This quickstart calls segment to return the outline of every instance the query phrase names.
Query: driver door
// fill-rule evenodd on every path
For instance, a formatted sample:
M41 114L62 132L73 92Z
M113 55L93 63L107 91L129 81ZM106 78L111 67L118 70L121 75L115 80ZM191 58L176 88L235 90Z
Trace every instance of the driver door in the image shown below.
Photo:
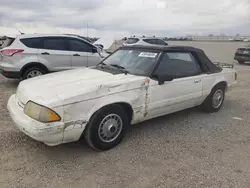
M148 92L149 101L146 109L148 113L145 118L148 119L160 116L181 110L193 107L197 105L201 102L202 98L202 83L201 70L199 65L196 60L191 53L187 52L166 52L163 57L154 73L156 75L173 75L177 77L171 81L167 81L160 85L158 84L158 80L152 79L150 81Z

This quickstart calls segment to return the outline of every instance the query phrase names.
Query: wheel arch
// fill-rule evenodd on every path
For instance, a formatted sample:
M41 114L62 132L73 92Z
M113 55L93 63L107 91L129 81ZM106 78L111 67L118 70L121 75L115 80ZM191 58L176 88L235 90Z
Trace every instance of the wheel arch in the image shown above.
M129 120L129 124L130 124L133 118L133 114L134 114L132 106L127 102L121 101L117 101L112 103L107 104L107 103L100 105L97 107L92 108L92 109L88 114L87 118L87 122L86 126L81 135L79 139L80 140L82 140L83 139L85 134L87 130L87 128L89 125L88 123L93 115L98 111L105 107L111 106L114 105L120 105L125 111L128 115Z
M227 81L223 80L224 81L220 81L214 85L210 93L211 93L214 88L218 86L223 86L225 90L226 91L228 87L228 85Z
M134 112L132 106L127 102L121 101L117 101L115 102L102 104L95 107L89 112L88 116L87 120L88 118L88 122L92 116L98 111L105 107L111 106L114 105L118 105L122 107L125 111L128 116L129 120L129 122L130 124L133 118L134 114Z
M20 73L20 74L22 78L25 71L26 70L32 67L36 67L44 69L46 72L49 72L48 68L43 64L38 62L31 62L22 67Z
M202 102L203 103L208 99L212 92L214 88L220 85L224 86L225 90L225 93L228 87L228 85L227 81L223 80L219 80L221 81L215 81L215 82L211 88Z

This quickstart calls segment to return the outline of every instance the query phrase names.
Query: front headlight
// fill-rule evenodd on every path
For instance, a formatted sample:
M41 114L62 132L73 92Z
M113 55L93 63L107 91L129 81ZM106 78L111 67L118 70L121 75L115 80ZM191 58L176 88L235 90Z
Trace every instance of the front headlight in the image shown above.
M57 113L52 110L48 108L35 103L31 101L30 101L25 105L24 109L24 113L30 117L40 122L46 123L51 122L60 121L61 119L61 118Z

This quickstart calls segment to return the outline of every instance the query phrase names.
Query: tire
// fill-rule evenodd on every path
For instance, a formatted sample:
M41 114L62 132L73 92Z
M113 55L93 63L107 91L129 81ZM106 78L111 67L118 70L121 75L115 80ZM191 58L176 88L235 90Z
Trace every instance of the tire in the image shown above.
M22 77L22 79L26 79L33 78L33 77L31 77L32 72L35 72L33 73L37 75L34 75L34 77L43 75L47 73L46 72L44 69L37 67L30 67L32 68L28 68L28 69L24 71L24 73Z
M108 150L114 147L119 144L122 140L123 139L128 127L129 127L129 123L128 116L125 111L120 105L117 105L113 104L115 105L110 105L102 108L99 110L91 117L86 129L83 134L86 141L89 146L98 151L101 151ZM105 126L109 124L107 123L108 124L103 123L109 121L107 120L114 121L109 126L111 127ZM120 127L118 123L116 125L116 122L120 122ZM111 137L109 139L107 135ZM106 134L106 139L105 137Z
M219 111L223 104L225 96L225 85L223 84L219 84L214 87L209 95L205 100L201 106L203 110L210 113ZM218 103L217 106L215 101L219 102ZM218 99L220 95L221 99L221 100ZM216 97L217 99L217 100L215 99Z
M239 64L244 64L246 62L242 61L238 61Z

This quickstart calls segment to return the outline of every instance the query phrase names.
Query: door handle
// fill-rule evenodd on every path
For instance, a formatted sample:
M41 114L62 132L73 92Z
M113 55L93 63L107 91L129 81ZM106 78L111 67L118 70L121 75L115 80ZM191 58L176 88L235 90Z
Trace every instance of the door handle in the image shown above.
M40 54L44 55L50 55L50 53L46 52L44 52Z
M194 80L194 83L198 83L201 82L201 79L197 79L199 80Z
M73 56L81 56L78 54L73 54Z

